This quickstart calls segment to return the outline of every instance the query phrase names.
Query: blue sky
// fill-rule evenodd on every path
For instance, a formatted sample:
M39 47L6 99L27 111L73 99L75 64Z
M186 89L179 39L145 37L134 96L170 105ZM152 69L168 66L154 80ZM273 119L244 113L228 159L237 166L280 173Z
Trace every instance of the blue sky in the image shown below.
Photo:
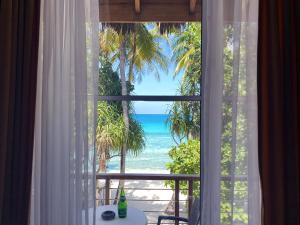
M182 73L173 78L173 76L175 69L175 62L170 62L167 72L160 70L160 81L156 80L154 73L149 73L144 75L142 81L139 83L134 83L135 86L134 95L176 95L176 90L178 89L181 77L182 77ZM134 106L136 114L166 114L168 107L172 102L134 102ZM165 43L160 43L163 50L163 54L170 58L172 57L172 52L169 46Z
M176 90L176 86L175 83L178 83L177 81L172 79L166 78L162 78L160 82L157 81L149 77L149 78L145 79L141 84L137 85L136 86L136 95L175 95ZM163 114L167 113L167 105L171 105L171 102L134 102L134 108L136 113L139 114Z
M141 81L133 83L134 85L134 90L132 95L177 95L177 90L180 85L180 81L182 77L182 72L178 74L175 78L173 76L175 71L175 67L176 67L175 63L171 61L172 54L172 50L169 45L166 41L162 41L159 43L162 49L164 55L169 59L169 63L167 71L159 70L160 78L159 82L155 77L154 72L148 71L144 72L143 76ZM140 114L167 114L169 106L172 102L144 102L138 101L140 102L133 102L134 106L135 113ZM113 69L118 70L118 66L115 64ZM172 37L168 36L171 43L172 41Z
M149 75L143 77L143 80L139 83L135 84L135 88L134 93L136 95L176 95L176 91L179 86L180 76L179 76L174 79L172 73L174 70L170 69L168 74L162 72L160 77L160 81L156 80L153 74L150 73ZM167 111L167 105L170 105L170 102L134 102L135 112L139 114L165 114ZM172 68L172 65L168 66Z

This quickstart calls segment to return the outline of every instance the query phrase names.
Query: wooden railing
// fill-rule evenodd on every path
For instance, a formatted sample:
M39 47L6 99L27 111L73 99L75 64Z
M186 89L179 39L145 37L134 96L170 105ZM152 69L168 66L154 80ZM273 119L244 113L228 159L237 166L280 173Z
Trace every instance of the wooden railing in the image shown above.
M198 175L188 175L166 174L130 174L110 173L106 173L104 174L97 174L96 177L97 180L105 180L105 197L104 201L106 205L110 204L111 197L110 194L111 187L110 186L111 180L124 180L131 181L129 180L148 181L174 181L175 186L174 191L174 203L175 207L174 214L175 216L179 216L179 207L180 199L179 201L180 187L180 181L187 181L188 185L187 193L188 213L188 215L190 215L193 199L193 185L195 181L200 181L200 176Z

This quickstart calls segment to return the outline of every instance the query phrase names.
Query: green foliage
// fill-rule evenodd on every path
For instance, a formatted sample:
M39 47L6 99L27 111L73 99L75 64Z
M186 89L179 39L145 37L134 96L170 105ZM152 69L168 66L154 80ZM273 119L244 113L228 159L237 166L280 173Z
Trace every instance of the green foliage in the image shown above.
M120 105L113 103L106 102L100 101L98 104L98 118L96 130L96 135L97 157L99 161L97 172L106 172L106 167L107 161L116 156L120 156L122 148L125 142L127 142L127 147L126 152L136 156L144 149L145 145L144 132L142 128L137 121L132 118L129 119L129 123L128 138L127 138L124 120L120 111Z
M98 102L98 120L96 132L96 136L97 144L98 148L103 149L107 149L108 151L107 153L108 155L114 152L119 152L124 142L127 140L128 152L136 156L142 151L145 146L144 132L140 124L134 119L130 116L129 131L128 137L126 140L125 130L125 126L122 115L116 105L109 104L106 102Z
M127 142L127 147L128 147L127 151L131 154L135 156L136 156L144 149L145 145L145 136L144 131L142 127L139 123L139 122L135 120L131 115L129 118L129 130Z
M234 180L236 176L247 175L247 128L246 113L243 109L243 102L239 101L237 106L237 118L233 118L233 112L235 101L231 101L234 95L241 96L245 96L247 92L246 86L245 65L245 42L241 41L241 44L237 50L234 49L233 27L229 24L224 31L224 78L223 95L230 101L224 101L223 105L222 120L223 122L222 127L221 166L221 176L226 176ZM196 126L200 124L199 104L175 102L170 109L168 122L172 135L182 140L188 140L188 144L181 144L180 140L178 147L173 147L170 151L170 155L173 161L168 167L172 173L190 174L191 170L199 173L200 163L199 159L194 156L195 150L200 148L191 149L190 140L199 137L199 133L200 127ZM201 27L199 23L189 23L182 32L175 32L175 41L172 45L173 49L173 59L175 59L177 64L175 76L181 71L184 73L178 92L182 95L193 95L200 94L201 62L201 48L200 39ZM247 181L230 180L224 181L222 180L220 185L221 197L221 223L226 224L239 223L244 224L248 224L247 204L244 203L248 201L248 186ZM240 67L237 72L233 70L234 50L239 52ZM232 141L236 137L236 146L233 146ZM167 181L167 185L174 187L173 183ZM186 163L185 157L193 162ZM238 82L238 88L236 88L236 82ZM236 121L235 126L232 121Z
M99 59L100 65L99 72L98 91L99 95L116 96L122 95L121 94L121 84L120 80L119 75L116 71L113 71L112 66L112 64L108 57L104 56L100 56ZM128 93L130 93L134 90L134 86L129 82L127 82L127 87Z
M179 72L183 72L183 76L178 91L180 95L186 96L200 95L201 64L201 27L200 23L188 23L185 27L183 31L178 31L174 33L174 40L171 45L173 49L173 54L172 58L177 64L174 75L175 77ZM199 139L200 133L200 102L174 102L171 106L167 123L169 125L171 133L175 139L178 138L180 143L185 139Z
M99 60L100 64L99 73L98 91L100 95L117 96L121 94L121 84L119 78L119 76L117 72L113 71L112 66L112 64L107 57L101 56L100 55Z
M176 147L173 147L169 152L170 159L174 160L166 165L172 174L200 174L200 141L198 140L188 140L188 142L187 143L183 143ZM181 181L180 184L180 188L182 193L186 195L187 195L188 184L187 181ZM199 196L200 189L200 185L199 182L194 182L193 187L193 195L195 196ZM170 188L175 188L175 185L173 181L167 181L166 180L165 185L172 187Z
M173 136L175 141L178 139L181 144L182 140L191 139L199 139L200 133L200 103L198 102L174 102L171 106L170 110L169 111L169 115L166 121L168 125L172 135Z
M133 83L136 81L141 82L143 75L146 75L150 71L154 72L155 77L159 80L159 68L166 72L168 68L168 56L163 55L161 46L159 45L159 41L164 39L157 29L151 29L149 28L151 24L145 23L135 23L131 24L107 24L100 33L100 48L103 53L111 62L119 64L120 46L124 39L126 42L126 64L127 78L129 82ZM121 31L126 30L126 33Z
M124 124L120 113L117 105L109 104L105 102L98 102L98 118L96 132L96 139L97 145L99 150L107 151L106 154L111 154L111 151L119 151L120 147L121 147L124 140Z
M176 67L174 76L176 76L180 71L184 71L183 81L183 85L190 86L183 91L188 91L190 95L200 94L200 87L201 65L201 23L187 23L187 24L184 30L175 32L175 37L173 43L172 42L173 54L172 59L176 61L177 66ZM187 94L186 92L181 94Z
M140 124L133 118L129 116L129 129L128 138L126 138L125 131L125 126L123 118L121 102L110 102L98 101L98 118L96 132L96 140L98 152L98 156L103 150L107 156L107 159L109 159L111 155L119 153L122 146L125 141L127 140L128 152L136 156L142 151L145 145L144 132ZM99 95L121 95L121 84L120 79L117 72L113 71L111 62L104 55L99 57L100 62L99 77L99 88L98 86ZM134 86L128 82L128 90L131 91L134 89ZM129 107L132 112L132 107Z
M140 82L142 80L142 76L147 74L147 72L151 71L158 81L160 76L159 69L163 70L165 72L168 68L168 58L164 55L161 47L159 43L162 39L162 35L161 35L154 29L150 29L148 24L135 23L134 26L134 32L129 36L127 44L128 58L129 63L132 67L129 66L128 77L129 81L133 82L136 81Z
M243 103L238 99L234 101L233 95L238 97L246 95L246 86L245 65L243 62L245 59L245 48L243 40L240 46L236 50L234 47L233 29L232 25L226 25L224 32L224 78L223 95L231 101L223 101L223 108L222 119L223 123L222 132L221 161L221 176L227 176L233 179L237 176L247 175L247 169L248 159L246 146L247 146L247 126L246 115L248 113L243 110ZM248 224L247 204L248 200L248 185L247 181L242 181L234 180L232 181L221 181L221 220L223 224L237 223ZM238 53L233 51L238 51L240 63L238 71L233 71L234 55ZM237 108L236 117L232 114L235 106ZM235 138L235 147L232 142L233 138ZM233 121L237 123L234 125Z

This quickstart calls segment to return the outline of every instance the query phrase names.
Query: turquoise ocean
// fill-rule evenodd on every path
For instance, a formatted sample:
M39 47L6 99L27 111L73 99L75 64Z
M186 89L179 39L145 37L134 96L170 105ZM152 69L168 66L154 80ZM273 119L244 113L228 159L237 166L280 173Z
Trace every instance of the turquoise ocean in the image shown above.
M130 172L159 173L163 172L165 173L169 173L166 168L166 163L171 161L168 155L169 150L175 145L168 127L166 124L166 120L169 115L163 114L135 114L134 117L141 125L144 131L145 135L145 147L139 155L135 157L129 154L127 155L126 160L126 172ZM119 167L120 157L112 158L108 163L107 172L119 172Z

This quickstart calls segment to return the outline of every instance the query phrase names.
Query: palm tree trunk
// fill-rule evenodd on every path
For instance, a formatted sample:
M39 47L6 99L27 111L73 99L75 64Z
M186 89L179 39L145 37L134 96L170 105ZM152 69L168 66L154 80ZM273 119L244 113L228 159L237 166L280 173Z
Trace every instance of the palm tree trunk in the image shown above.
M126 101L122 101L123 120L125 125L125 140L121 149L120 169L120 173L125 173L125 164L127 149L127 141L129 129L129 115L128 104ZM128 94L127 89L127 85L125 72L126 60L126 33L121 44L120 45L120 72L121 86L122 90L121 91L122 95L126 95ZM116 193L115 198L113 204L117 204L120 189L125 186L124 185L124 180L119 180L119 184Z
M129 130L129 117L128 102L124 101L122 101L123 118L125 126L125 140L122 147L121 152L120 171L121 173L125 173L125 162L127 150L127 141ZM122 89L121 91L122 95L127 95L127 85L125 72L126 58L126 34L120 46L120 71L121 85ZM123 182L121 182L121 187L123 186Z
M133 34L133 51L132 56L129 67L128 78L130 79L128 79L129 81L133 80L133 69L135 61L136 50L137 46L136 47L137 43L137 37L136 30L134 30L132 36Z
M102 147L98 147L98 151L99 155L98 158L99 162L99 166L97 172L98 173L106 173L106 149L100 148ZM96 183L96 198L99 199L103 199L104 194L105 190L105 187L101 185L101 181L99 180L97 180ZM97 206L105 204L104 203L104 201L97 200L96 203Z
M103 149L100 151L99 164L99 172L102 173L106 173L106 163L107 159L106 158L106 154L107 150Z

